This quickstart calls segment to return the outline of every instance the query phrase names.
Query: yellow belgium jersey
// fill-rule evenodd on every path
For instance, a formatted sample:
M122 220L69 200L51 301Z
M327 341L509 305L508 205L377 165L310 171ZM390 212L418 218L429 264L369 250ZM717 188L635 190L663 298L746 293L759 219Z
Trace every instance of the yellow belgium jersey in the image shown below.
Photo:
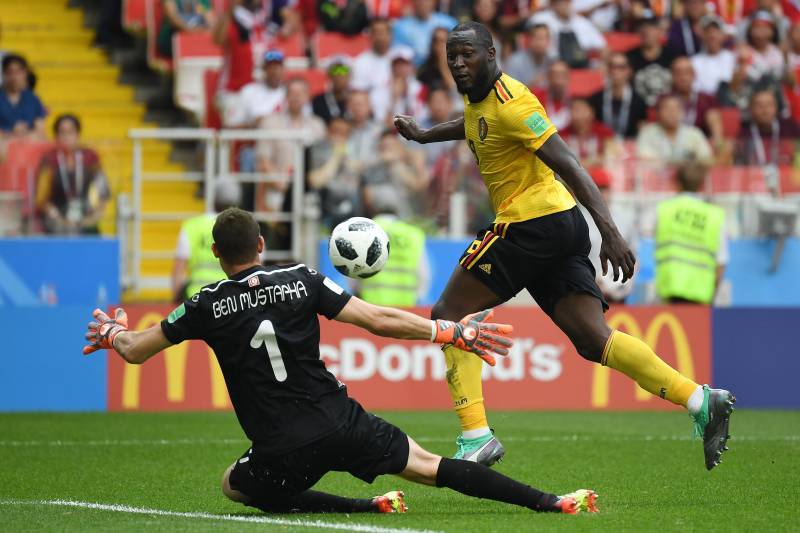
M464 123L467 143L473 153L489 193L496 214L495 223L519 222L566 210L576 205L574 200L563 184L556 180L551 169L534 154L556 130L539 101L526 86L503 73L484 100L473 104L465 95Z

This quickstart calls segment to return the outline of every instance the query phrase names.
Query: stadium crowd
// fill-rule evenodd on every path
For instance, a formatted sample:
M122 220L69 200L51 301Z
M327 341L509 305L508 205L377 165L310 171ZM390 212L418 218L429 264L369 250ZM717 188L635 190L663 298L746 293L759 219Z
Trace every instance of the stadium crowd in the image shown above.
M447 120L464 107L447 67L444 47L448 30L461 20L476 19L490 27L502 70L528 85L583 163L605 186L619 161L634 159L661 168L699 161L707 165L799 166L796 143L800 130L800 7L791 0L648 1L556 0L529 3L515 0L234 0L226 2L162 0L163 17L157 41L160 54L171 56L170 36L177 32L210 31L223 51L223 65L214 101L223 127L298 130L305 132L308 188L319 192L323 222L328 226L352 215L376 215L375 205L390 197L403 218L415 220L430 233L446 230L452 192L465 191L468 231L483 227L492 217L480 176L465 142L415 146L398 138L391 120L395 114L413 115L424 127ZM65 116L56 121L54 147L43 156L36 178L35 207L41 219L38 229L54 233L96 232L96 216L110 195L95 152L87 148L70 148L80 131L80 117ZM0 93L0 156L11 138L43 139L47 104L35 96L35 78L22 56L8 52L3 61L3 84ZM302 32L308 42L319 31L367 35L368 48L353 56L337 55L318 62L310 49L310 60L327 73L327 89L315 95L306 79L295 76L277 40ZM240 148L235 164L244 172L286 172L293 166L282 141L266 141ZM286 185L272 183L244 190L243 206L262 211L286 209ZM595 93L587 94L580 75L591 71L601 80ZM606 38L626 31L633 46L619 48Z

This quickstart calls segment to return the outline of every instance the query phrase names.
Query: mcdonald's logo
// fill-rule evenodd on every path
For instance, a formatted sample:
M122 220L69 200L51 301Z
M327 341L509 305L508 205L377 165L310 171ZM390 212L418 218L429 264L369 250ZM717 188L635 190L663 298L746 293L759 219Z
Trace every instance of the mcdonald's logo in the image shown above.
M209 373L208 390L210 394L209 402L204 407L216 409L227 409L231 407L224 378L215 355L211 348L200 341L188 341L167 348L164 352L147 363L146 372L151 373L161 365L159 359L163 359L163 371L166 378L164 390L156 390L143 383L143 366L123 363L121 387L110 392L119 394L119 398L111 398L110 404L119 406L124 410L136 410L142 407L142 393L154 395L166 409L170 404L181 408L187 399L187 385L191 369L188 365L201 365L200 359L204 354L207 358ZM166 314L158 311L146 311L136 322L133 329L142 330L159 324ZM193 382L192 386L196 387L199 385ZM116 354L108 354L116 358ZM190 352L194 357L190 358Z
M629 311L620 311L609 316L608 323L609 327L622 331L643 340L650 347L658 352L658 345L662 332L668 331L671 336L674 348L675 361L665 361L676 369L683 375L694 380L696 375L692 348L683 323L672 310L661 310L651 319L644 330L640 327L640 323ZM604 408L609 405L610 389L610 368L598 364L594 366L591 394L591 406L595 408ZM638 386L635 382L631 382L636 401L641 402L647 402L654 398L651 394Z

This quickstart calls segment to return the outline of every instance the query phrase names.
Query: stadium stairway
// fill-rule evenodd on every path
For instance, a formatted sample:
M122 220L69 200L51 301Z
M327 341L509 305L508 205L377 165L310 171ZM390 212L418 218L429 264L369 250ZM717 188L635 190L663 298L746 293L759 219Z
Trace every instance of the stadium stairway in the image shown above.
M115 195L131 191L132 157L132 143L126 136L129 129L158 126L145 118L145 105L137 101L134 88L120 83L120 68L110 62L106 53L92 46L93 32L83 26L84 14L82 10L70 7L66 0L0 0L0 21L2 25L1 49L26 56L37 77L36 91L49 111L47 128L50 133L55 116L67 112L75 113L82 121L84 143L98 151ZM195 185L190 183L150 182L143 187L142 212L168 211L185 213L190 216L203 210L203 202L195 197ZM143 222L142 251L166 252L174 249L180 222ZM186 170L184 166L171 160L172 145L166 142L146 141L144 145L144 171L149 172L178 172ZM143 260L141 267L143 277L168 279L172 263L171 259ZM162 288L144 288L136 294L125 294L125 300L169 300L169 290ZM111 203L100 226L103 234L114 235L116 228L116 206Z

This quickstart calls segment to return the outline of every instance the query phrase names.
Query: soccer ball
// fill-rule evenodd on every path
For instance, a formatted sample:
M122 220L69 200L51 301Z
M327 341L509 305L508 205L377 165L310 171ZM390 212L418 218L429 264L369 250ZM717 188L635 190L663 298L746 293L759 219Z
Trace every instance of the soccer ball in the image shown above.
M329 256L335 268L344 275L354 278L368 278L380 272L388 260L390 248L388 235L380 226L370 219L362 217L353 217L341 223L334 228L329 243Z

